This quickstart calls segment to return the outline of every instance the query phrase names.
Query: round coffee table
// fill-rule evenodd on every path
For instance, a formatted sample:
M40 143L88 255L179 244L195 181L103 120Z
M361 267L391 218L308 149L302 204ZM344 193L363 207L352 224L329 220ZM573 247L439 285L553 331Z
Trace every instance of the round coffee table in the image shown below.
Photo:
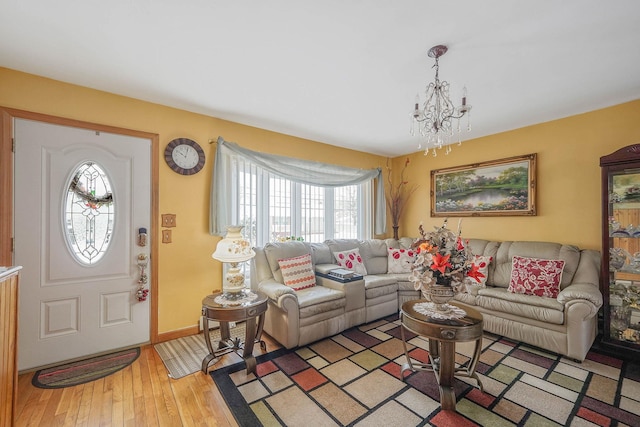
M402 326L401 333L405 355L407 362L402 366L401 375L404 380L404 372L408 370L414 371L419 370L433 371L439 385L441 406L443 410L455 410L456 398L453 386L454 376L460 376L474 378L482 392L482 385L475 371L476 366L481 352L482 344L483 319L480 312L453 302L449 303L465 311L467 315L463 318L443 320L432 318L416 311L416 304L427 303L427 300L414 300L403 303L400 314L400 318ZM405 329L428 339L429 343L429 363L421 363L411 360L408 351L405 336ZM473 356L466 366L455 367L455 344L459 342L469 342L475 340L475 348Z
M259 292L251 292L245 291L245 298L238 300L226 300L220 291L204 298L202 302L202 312L204 319L203 325L205 340L209 354L203 359L201 369L203 373L207 373L210 363L215 359L226 353L233 351L240 355L239 350L243 350L241 355L246 364L247 373L255 373L256 361L253 355L253 347L256 342L260 344L262 350L266 351L266 344L261 339L264 322L264 315L267 309L267 296ZM231 339L228 323L237 321L246 321L245 341L238 339ZM217 350L213 348L209 331L209 320L219 321L220 325L220 339Z

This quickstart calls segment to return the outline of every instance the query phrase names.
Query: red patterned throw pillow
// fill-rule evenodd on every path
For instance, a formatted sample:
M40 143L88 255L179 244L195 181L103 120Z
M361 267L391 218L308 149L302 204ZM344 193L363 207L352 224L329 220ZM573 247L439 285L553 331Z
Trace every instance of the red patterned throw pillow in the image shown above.
M307 254L292 258L277 260L283 276L284 284L292 288L296 291L316 286L316 280L313 268L310 254Z
M552 298L556 298L559 292L565 260L551 260L514 256L512 260L512 269L508 291L515 293L542 296Z
M388 248L388 273L410 273L415 257L416 253L412 249L408 249Z
M367 271L362 259L358 248L356 248L351 250L339 252L334 252L334 256L338 264L345 269L350 270L362 275L367 275Z

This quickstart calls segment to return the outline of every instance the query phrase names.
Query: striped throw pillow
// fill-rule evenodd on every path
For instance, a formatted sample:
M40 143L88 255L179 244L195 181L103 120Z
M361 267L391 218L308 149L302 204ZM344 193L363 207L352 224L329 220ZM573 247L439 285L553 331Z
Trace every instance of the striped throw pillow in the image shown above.
M314 273L310 254L307 254L292 258L277 260L283 276L284 284L292 288L297 291L315 286L316 282L315 273Z

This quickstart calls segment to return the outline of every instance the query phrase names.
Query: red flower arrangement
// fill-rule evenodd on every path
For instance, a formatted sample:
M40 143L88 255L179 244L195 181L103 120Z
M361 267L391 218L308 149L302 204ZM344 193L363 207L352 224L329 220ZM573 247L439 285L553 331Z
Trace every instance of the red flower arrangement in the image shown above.
M474 257L469 248L463 241L460 235L460 229L457 235L447 228L446 218L442 227L436 227L434 232L426 233L420 224L419 229L420 238L414 242L413 247L417 253L409 280L414 283L414 289L421 290L436 285L452 287L455 292L467 292L467 286L475 282L479 283L484 274L479 271L479 267L473 263Z

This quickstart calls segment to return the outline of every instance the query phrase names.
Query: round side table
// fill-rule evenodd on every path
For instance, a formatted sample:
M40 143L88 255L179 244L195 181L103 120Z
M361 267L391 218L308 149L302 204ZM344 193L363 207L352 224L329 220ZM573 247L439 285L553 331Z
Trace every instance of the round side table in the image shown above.
M203 373L207 373L210 363L215 359L226 353L233 351L242 356L246 363L247 373L255 373L256 361L253 355L253 347L256 342L260 344L262 350L266 351L266 344L261 339L264 322L264 315L267 309L267 296L259 292L245 292L245 297L239 301L226 301L222 296L222 292L215 293L204 298L202 302L202 314L204 318L204 336L209 353L203 360L201 369ZM238 338L232 340L230 336L229 322L246 321L246 329L244 342ZM210 320L219 321L221 338L217 350L213 348L209 331L209 324ZM238 351L242 349L242 354ZM252 298L253 294L257 297Z
M481 313L473 309L462 306L454 302L448 303L465 311L467 316L459 319L440 320L429 317L416 311L415 306L421 303L426 303L426 300L414 300L403 303L400 314L400 318L402 326L401 333L405 355L407 362L402 366L401 375L403 379L405 370L415 371L420 370L433 371L439 385L441 406L443 410L455 410L456 398L453 386L454 376L460 376L474 378L482 392L482 385L475 371L476 366L481 352L482 344L483 319ZM429 363L421 363L411 360L408 351L405 336L405 329L429 339ZM468 342L475 341L475 348L474 353L467 366L455 367L455 343L460 342Z

